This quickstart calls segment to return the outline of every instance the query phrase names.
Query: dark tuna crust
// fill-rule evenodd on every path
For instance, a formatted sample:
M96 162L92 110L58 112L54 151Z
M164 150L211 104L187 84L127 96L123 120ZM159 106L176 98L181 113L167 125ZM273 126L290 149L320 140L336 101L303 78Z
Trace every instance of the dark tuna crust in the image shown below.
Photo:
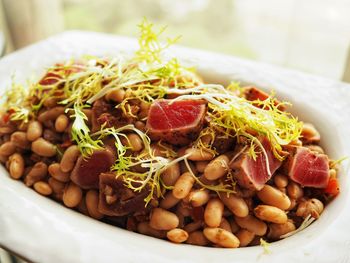
M140 213L146 209L144 200L148 194L148 190L147 187L140 192L135 192L125 186L122 177L116 177L116 175L112 173L100 173L100 186L99 211L104 214L111 216L124 216L136 212ZM116 201L110 204L107 203L106 198L107 193L105 192L108 187L112 193L109 193L115 196Z

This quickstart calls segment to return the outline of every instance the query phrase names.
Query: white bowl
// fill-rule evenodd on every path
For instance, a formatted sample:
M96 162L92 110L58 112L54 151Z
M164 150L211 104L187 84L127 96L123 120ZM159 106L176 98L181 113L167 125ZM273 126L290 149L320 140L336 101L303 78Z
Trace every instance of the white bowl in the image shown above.
M350 230L349 183L348 162L344 161L340 175L341 193L325 210L320 219L305 230L289 238L270 244L271 254L265 254L262 247L231 249L208 248L185 245L178 245L133 233L93 220L39 195L19 182L10 179L5 169L0 166L0 245L33 261L40 262L194 262L278 262L295 262L300 259L304 262L349 262L350 236L346 233ZM268 65L192 49L177 47L169 49L168 54L178 57L186 63L197 66L198 70L208 81L222 83L238 80L244 83L251 83L268 90L274 89L280 98L290 101L294 104L292 111L302 120L314 123L321 132L323 145L329 155L334 159L350 155L350 106L350 85ZM0 84L3 90L11 82L11 76L15 73L16 79L22 81L32 76L40 76L46 67L63 60L87 54L112 56L120 53L133 51L136 46L136 40L127 38L95 33L73 31L58 35L7 56L0 61Z

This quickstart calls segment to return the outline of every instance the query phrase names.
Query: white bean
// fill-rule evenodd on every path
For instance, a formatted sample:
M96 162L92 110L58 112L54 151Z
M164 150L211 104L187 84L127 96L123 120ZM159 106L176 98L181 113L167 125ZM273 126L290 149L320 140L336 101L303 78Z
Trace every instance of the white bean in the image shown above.
M48 157L52 157L56 155L56 146L44 139L43 138L39 138L32 143L32 147L31 148L33 152L41 156Z
M176 228L167 232L167 238L171 241L175 243L181 243L185 242L188 238L189 235L188 234L185 230L177 228Z
M30 141L34 141L42 136L43 130L42 124L38 121L31 121L28 126L27 132L26 135L28 140Z
M48 183L41 181L34 183L34 189L39 193L42 195L47 196L52 194L52 189Z
M249 215L245 217L235 217L235 221L240 227L248 230L254 233L259 236L264 236L267 230L267 224L262 221L251 215Z
M79 149L77 145L71 145L64 153L61 160L60 165L61 170L66 173L71 171L74 167L77 160L80 155L80 153Z
M155 229L158 230L170 230L175 228L178 227L179 223L179 218L173 213L161 208L154 208L151 214L150 221L150 226Z
M208 164L204 171L204 176L209 180L215 180L220 178L227 174L228 168L229 158L225 155L221 155L217 157Z
M21 178L24 173L24 166L25 166L23 157L18 153L15 153L9 157L9 169L10 175L13 179L17 179Z
M175 198L181 199L185 198L190 192L192 188L195 181L195 180L192 175L188 172L183 173L176 182L172 191Z
M287 222L288 218L285 212L282 210L276 207L267 205L258 205L254 210L254 214L260 219L266 221L279 224L283 224L283 223Z
M240 217L244 217L248 215L249 211L248 205L247 204L244 200L244 199L233 194L221 193L219 195L220 198L228 209L235 215Z
M206 224L210 227L217 227L220 225L222 218L224 209L224 205L220 199L218 198L214 198L216 199L211 199L206 206L204 213L204 220Z
M235 248L239 247L240 243L239 239L233 234L223 229L219 228L204 228L203 232L206 238L215 244L216 244L223 247L230 248Z
M185 154L190 154L190 156L188 158L189 160L194 161L208 161L213 159L215 155L213 153L203 150L195 148L190 148L185 151Z
M279 190L269 185L265 185L257 194L260 200L264 202L265 204L277 207L283 210L287 210L290 206L291 202L287 195L282 192Z

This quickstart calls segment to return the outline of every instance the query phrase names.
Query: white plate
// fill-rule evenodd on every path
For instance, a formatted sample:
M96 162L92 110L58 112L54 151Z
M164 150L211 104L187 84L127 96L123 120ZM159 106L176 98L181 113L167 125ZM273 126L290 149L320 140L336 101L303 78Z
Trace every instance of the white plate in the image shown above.
M350 236L349 176L347 167L349 162L344 162L340 178L342 189L340 196L328 206L318 221L301 233L270 245L271 254L264 254L261 247L230 249L207 248L184 245L178 245L133 233L96 221L68 209L36 193L19 182L10 179L4 168L0 166L0 245L36 262L168 262L282 262L298 262L349 262ZM217 54L179 47L174 47L168 53L177 56L187 63L196 65L206 79L215 82L226 83L232 80L239 80L245 83L252 83L267 89L273 88L279 96L294 103L293 112L303 120L313 122L321 132L323 145L332 158L336 159L345 155L350 156L350 106L350 86L342 83L276 67ZM0 60L0 85L3 90L9 83L14 72L19 81L43 72L45 68L56 62L86 54L114 56L121 52L134 50L137 42L132 39L102 34L85 32L66 32L14 53Z

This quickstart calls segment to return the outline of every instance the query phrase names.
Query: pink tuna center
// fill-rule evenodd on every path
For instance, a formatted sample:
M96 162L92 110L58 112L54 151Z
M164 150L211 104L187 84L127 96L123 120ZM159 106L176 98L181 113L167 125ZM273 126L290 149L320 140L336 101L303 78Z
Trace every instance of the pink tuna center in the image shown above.
M189 101L187 100L170 103L171 101L162 100L154 103L151 108L149 113L149 117L148 121L150 126L154 129L159 130L170 130L177 129L182 127L191 125L196 124L203 110L203 106L202 102L198 101Z
M295 160L295 166L293 172L295 174L293 178L302 185L306 186L322 188L326 187L328 180L329 175L328 170L329 170L327 158L323 155L316 155L307 150L301 149Z
M256 160L249 156L247 160L247 167L248 171L253 183L257 189L259 189L269 180L276 170L280 167L281 163L278 159L276 159L271 150L271 147L269 141L265 138L262 142L264 148L266 152L268 158L268 162L266 162L266 158L264 154L262 152L257 155ZM267 165L269 165L269 169L271 174L269 175L267 168Z

